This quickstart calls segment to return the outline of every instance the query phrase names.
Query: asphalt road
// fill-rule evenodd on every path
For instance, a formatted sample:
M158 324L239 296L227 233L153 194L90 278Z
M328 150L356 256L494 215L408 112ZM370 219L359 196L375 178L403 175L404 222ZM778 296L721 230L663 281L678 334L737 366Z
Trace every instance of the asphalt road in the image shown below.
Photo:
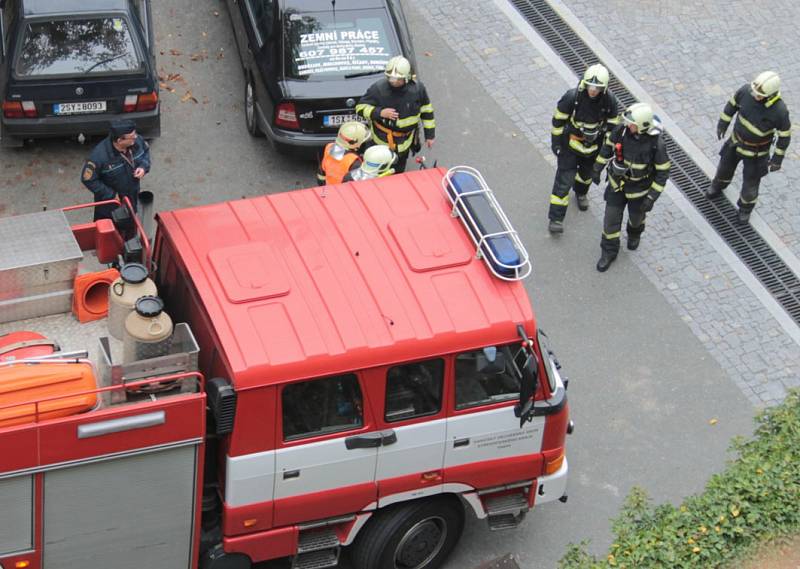
M549 333L570 382L570 403L577 430L567 443L570 467L569 502L549 504L535 510L516 531L490 533L484 522L469 520L464 536L446 569L467 569L506 553L515 553L522 568L554 568L567 543L590 539L596 552L602 552L610 541L609 523L632 485L643 485L657 501L675 501L702 488L709 476L723 467L730 437L750 433L754 409L703 348L657 290L622 254L609 273L595 272L601 228L595 216L569 209L566 234L553 239L546 230L546 207L554 170L515 128L499 106L479 87L434 31L414 11L409 11L421 75L434 101L438 126L437 144L427 156L443 165L467 164L479 168L494 189L534 258L534 275L526 283L541 326ZM168 88L162 89L163 137L152 144L153 169L143 186L155 193L157 209L169 209L314 185L314 162L280 156L262 139L253 139L245 131L243 109L244 83L224 2L213 0L172 0L167 3L154 3L160 71ZM6 215L74 204L91 197L79 182L82 161L91 148L71 141L48 141L0 153L0 214ZM653 246L645 232L642 247Z

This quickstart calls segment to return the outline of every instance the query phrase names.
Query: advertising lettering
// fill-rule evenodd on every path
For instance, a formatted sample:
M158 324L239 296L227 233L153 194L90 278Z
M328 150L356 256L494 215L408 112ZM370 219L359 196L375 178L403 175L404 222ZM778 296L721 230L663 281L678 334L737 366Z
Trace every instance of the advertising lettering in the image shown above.
M300 48L295 59L299 76L320 73L356 73L383 69L392 55L384 44L379 30L339 30L300 34Z

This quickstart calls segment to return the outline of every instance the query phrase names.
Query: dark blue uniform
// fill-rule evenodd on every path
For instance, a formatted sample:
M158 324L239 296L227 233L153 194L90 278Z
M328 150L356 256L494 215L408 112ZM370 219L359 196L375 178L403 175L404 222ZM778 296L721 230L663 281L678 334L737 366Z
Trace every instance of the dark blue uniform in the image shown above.
M140 167L149 172L151 164L148 144L143 138L137 137L135 143L124 152L118 151L113 145L110 135L97 145L92 151L83 168L81 178L83 183L94 195L94 201L101 201L110 199L128 197L136 211L140 186L140 180L134 177L133 172ZM110 218L115 205L104 205L95 207L94 219Z

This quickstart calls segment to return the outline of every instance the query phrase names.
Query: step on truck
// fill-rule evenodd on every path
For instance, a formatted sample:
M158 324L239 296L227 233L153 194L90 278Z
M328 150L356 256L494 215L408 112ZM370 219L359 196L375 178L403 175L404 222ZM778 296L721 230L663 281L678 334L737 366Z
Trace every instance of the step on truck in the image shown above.
M247 569L260 562L283 558L293 569L335 567L343 555L355 569L435 569L458 543L467 513L486 520L489 530L513 529L535 505L566 498L565 436L572 428L560 367L536 319L521 279L530 272L530 258L482 177L470 168L422 170L380 179L262 196L159 213L152 245L138 219L121 205L113 221L71 221L82 212L55 210L0 219L0 502L0 568L5 569L142 569ZM132 262L146 266L175 328L160 352L128 351L126 341L109 336L107 317L86 318L88 307L108 289L72 288L77 279Z

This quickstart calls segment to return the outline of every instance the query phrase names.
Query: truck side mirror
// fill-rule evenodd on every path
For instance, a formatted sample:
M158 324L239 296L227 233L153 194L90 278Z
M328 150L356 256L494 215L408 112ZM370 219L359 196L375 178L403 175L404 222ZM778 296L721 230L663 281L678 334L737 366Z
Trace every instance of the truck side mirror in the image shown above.
M520 385L520 395L519 402L515 405L514 410L515 416L520 419L520 428L522 428L526 422L533 419L535 406L534 401L535 395L538 388L538 371L534 372L526 365L521 369L522 375Z

